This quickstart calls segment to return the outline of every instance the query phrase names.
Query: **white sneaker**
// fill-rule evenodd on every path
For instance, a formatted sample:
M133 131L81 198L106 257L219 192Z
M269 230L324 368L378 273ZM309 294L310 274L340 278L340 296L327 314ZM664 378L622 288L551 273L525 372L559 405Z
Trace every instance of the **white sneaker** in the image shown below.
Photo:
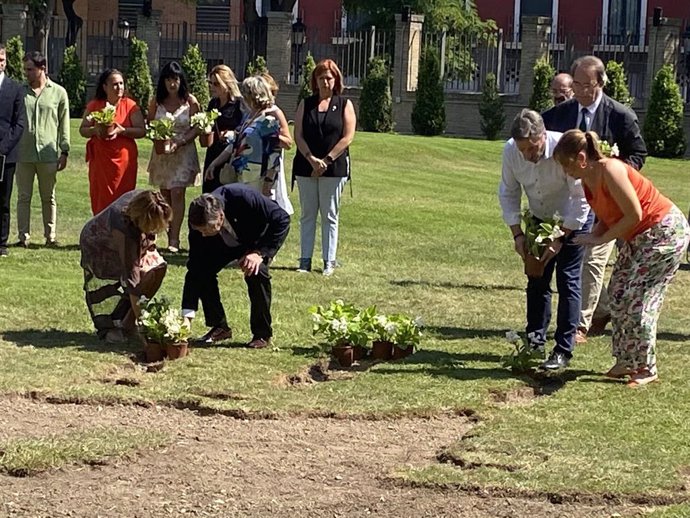
M336 267L336 262L334 261L325 261L324 264L323 273L322 271L323 276L329 276L333 275L334 272Z

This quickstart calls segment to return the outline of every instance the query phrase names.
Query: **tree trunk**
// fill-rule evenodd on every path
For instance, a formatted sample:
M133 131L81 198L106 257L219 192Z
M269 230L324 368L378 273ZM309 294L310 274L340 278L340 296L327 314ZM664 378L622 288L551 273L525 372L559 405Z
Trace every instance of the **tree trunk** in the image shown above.
M33 27L34 45L35 49L42 53L44 57L48 58L48 40L50 32L51 21L55 8L55 0L38 1L34 0L29 2L30 13L32 17Z
M65 43L67 47L75 45L79 32L83 25L83 19L75 12L73 4L74 4L75 0L62 0L63 8L68 21L68 25Z

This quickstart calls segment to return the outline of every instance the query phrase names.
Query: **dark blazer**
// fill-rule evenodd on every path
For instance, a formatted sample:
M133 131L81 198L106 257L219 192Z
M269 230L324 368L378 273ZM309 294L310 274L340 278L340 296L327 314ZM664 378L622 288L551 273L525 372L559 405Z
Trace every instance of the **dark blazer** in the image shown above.
M9 78L6 74L0 87L0 154L6 155L6 163L17 163L17 146L24 130L25 124L24 90L20 84Z
M634 167L639 171L643 167L647 153L646 145L641 135L638 119L633 110L603 94L602 100L595 114L590 129L598 134L601 140L606 140L610 145L617 144L620 151L620 158ZM579 103L573 98L544 112L542 116L547 130L564 132L577 127Z
M229 184L217 188L212 194L223 202L225 217L234 230L241 246L247 250L258 250L263 257L270 258L274 257L286 238L289 230L290 216L275 202L253 189L241 184Z

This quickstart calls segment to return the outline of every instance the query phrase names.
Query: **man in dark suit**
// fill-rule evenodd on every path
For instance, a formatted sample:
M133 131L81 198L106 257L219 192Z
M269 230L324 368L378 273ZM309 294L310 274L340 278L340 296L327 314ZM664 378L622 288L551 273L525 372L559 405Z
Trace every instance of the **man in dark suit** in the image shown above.
M5 72L7 60L5 45L0 44L0 258L8 256L7 245L10 227L10 202L13 184L15 167L17 159L17 147L25 126L25 111L23 97L23 90L19 84L6 76Z
M231 262L237 260L245 276L250 302L250 325L253 339L247 345L252 348L263 348L268 346L272 337L271 298L271 284L268 265L284 242L289 230L289 215L274 202L257 191L241 184L232 184L223 186L192 201L189 210L188 219L190 228L189 241L190 248L182 300L182 314L188 320L194 317L200 298L204 310L206 325L212 328L198 341L211 344L231 338L232 332L227 322L218 287L218 273Z
M617 144L620 153L619 158L628 163L639 171L643 167L647 153L646 146L641 134L637 117L632 110L604 94L603 88L608 80L603 62L595 56L584 56L575 61L571 69L574 98L550 109L542 115L547 130L563 132L577 128L583 131L593 131L610 144ZM610 312L608 306L608 295L603 283L605 268L614 245L612 240L611 242L588 248L583 261L582 284L582 311L576 339L576 343L585 343L588 335L592 336L603 333L604 329L610 318Z

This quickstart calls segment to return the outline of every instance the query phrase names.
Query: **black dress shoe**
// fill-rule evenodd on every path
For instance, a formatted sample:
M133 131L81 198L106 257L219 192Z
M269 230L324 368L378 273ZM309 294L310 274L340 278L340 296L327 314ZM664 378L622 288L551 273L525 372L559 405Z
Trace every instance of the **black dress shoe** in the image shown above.
M570 359L565 353L558 351L554 350L546 361L541 364L540 369L545 370L557 370L565 368L569 365Z
M206 333L206 334L199 338L193 341L197 343L213 344L219 342L232 338L232 331L229 327L215 326Z

